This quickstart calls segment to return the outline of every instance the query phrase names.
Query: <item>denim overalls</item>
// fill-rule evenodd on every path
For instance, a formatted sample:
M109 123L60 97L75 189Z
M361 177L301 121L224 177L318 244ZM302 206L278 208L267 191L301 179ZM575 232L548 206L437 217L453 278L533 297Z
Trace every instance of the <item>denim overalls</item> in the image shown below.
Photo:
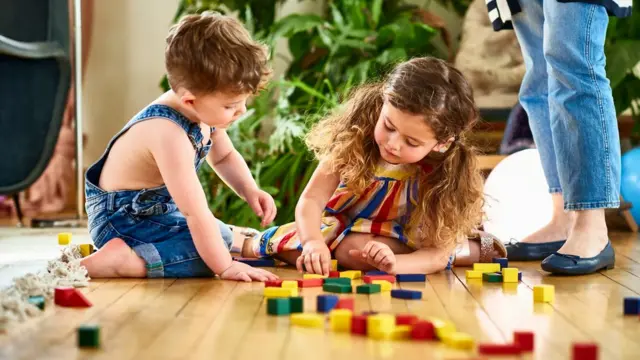
M149 189L106 192L98 186L103 166L114 143L122 134L137 123L153 118L165 118L177 124L186 132L196 152L194 163L194 172L199 168L211 147L211 139L206 145L202 145L203 137L199 125L190 121L177 111L165 105L150 105L132 118L118 134L110 141L103 156L87 170L85 181L86 209L88 216L88 225L93 242L99 248L112 238L122 238L146 263L148 277L192 277L213 276L213 273L200 257L196 249L185 218L179 210L165 186ZM231 249L233 239L231 229L225 224L217 220L226 248Z

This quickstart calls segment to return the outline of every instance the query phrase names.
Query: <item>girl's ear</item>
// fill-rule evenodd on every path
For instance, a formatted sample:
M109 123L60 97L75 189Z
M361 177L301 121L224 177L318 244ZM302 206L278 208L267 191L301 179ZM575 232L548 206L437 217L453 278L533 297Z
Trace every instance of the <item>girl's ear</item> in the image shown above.
M450 147L453 142L455 141L455 137L451 136L447 141L443 142L441 142L435 145L432 151L435 151L441 153L446 153Z

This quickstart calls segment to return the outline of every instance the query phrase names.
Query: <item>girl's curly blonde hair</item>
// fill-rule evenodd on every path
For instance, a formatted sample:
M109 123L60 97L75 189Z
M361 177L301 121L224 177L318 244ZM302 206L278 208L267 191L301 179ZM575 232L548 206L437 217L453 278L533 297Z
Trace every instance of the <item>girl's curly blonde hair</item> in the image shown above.
M417 204L413 209L405 233L424 247L452 249L459 240L471 234L481 220L483 199L483 180L477 166L475 149L467 144L466 135L477 121L479 116L470 86L459 71L442 60L423 56L397 65L383 83L367 84L354 90L345 104L312 127L306 139L307 144L319 160L329 163L333 172L338 173L347 187L356 192L362 192L374 178L374 171L382 157L374 138L374 129L385 101L404 112L412 114L422 114L426 123L432 130L438 142L443 143L455 136L454 144L443 154L432 152L423 161L416 173L418 184ZM433 169L427 172L424 168Z

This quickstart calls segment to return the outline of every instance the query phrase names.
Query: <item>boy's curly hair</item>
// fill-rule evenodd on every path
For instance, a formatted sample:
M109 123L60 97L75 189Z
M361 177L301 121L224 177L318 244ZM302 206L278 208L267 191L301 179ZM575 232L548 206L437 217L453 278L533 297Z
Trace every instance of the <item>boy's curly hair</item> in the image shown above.
M400 64L389 74L384 83L367 84L356 89L351 93L347 102L313 127L306 138L307 144L319 160L328 162L348 188L360 193L373 180L375 169L381 159L380 152L374 138L374 129L385 101L402 111L412 114L422 114L439 142L445 142L455 136L455 141L446 153L442 154L432 152L422 161L434 169L429 172L420 170L416 172L418 183L417 205L411 214L406 234L424 247L452 249L458 241L472 232L481 221L483 198L483 179L477 167L476 150L467 144L466 135L477 121L479 114L474 102L472 90L462 74L443 60L427 57L413 59Z
M254 40L240 22L230 17L213 12L204 12L200 14L188 15L172 26L166 39L165 64L169 84L174 91L182 87L196 94L207 94L219 91L229 92L237 94L256 93L265 86L272 72L268 65L268 48Z

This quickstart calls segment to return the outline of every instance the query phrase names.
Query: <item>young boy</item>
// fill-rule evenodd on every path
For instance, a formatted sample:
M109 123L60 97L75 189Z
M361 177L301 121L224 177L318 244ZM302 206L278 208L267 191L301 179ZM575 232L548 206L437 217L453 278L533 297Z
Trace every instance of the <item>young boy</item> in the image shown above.
M276 276L266 271L233 261L229 251L233 241L229 227L216 219L209 210L196 171L205 158L221 178L240 196L247 201L265 225L273 221L276 214L275 204L271 196L258 188L244 160L234 147L224 129L246 111L246 99L264 86L271 72L267 64L267 49L253 40L241 24L232 18L212 13L185 17L171 29L166 40L165 63L171 90L163 94L131 119L127 125L111 141L101 159L89 168L86 175L86 206L91 237L100 250L82 261L91 277L195 277L219 275L223 279L249 281L275 280Z

